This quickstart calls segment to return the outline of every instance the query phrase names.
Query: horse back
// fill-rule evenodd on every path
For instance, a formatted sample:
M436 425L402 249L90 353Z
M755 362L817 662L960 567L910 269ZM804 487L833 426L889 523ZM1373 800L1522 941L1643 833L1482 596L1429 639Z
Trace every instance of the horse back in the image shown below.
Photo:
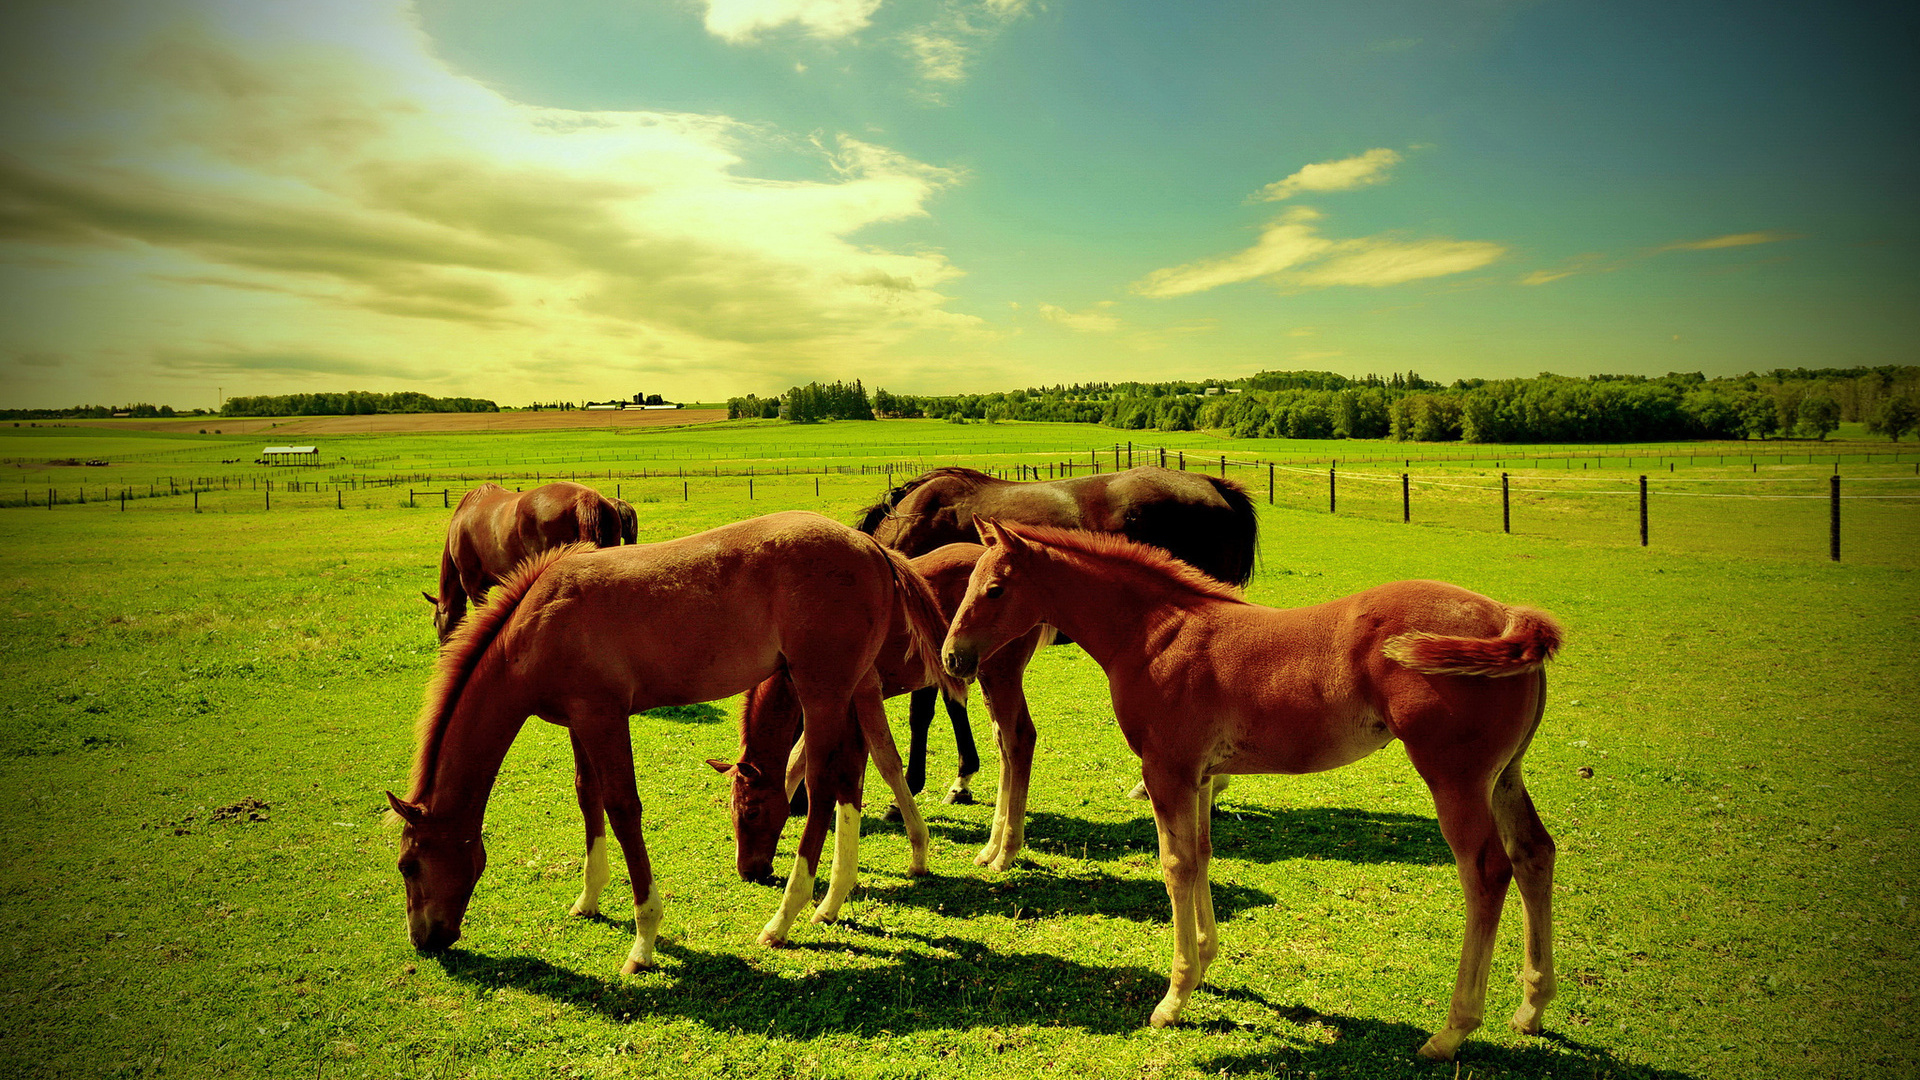
M873 666L893 619L893 583L884 555L870 539L816 514L776 514L669 541L586 551L559 561L530 589L502 642L519 671L552 673L553 693L613 697L636 709L715 700L745 691L784 666L801 679L843 680L848 690Z

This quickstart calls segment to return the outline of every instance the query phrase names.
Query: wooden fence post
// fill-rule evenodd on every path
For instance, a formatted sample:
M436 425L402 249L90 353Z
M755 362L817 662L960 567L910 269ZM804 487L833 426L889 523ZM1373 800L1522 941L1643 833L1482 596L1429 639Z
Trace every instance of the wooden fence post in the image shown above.
M1275 463L1269 462L1269 504L1273 505L1275 501Z
M1410 523L1410 487L1408 474L1403 472L1402 477L1403 523Z
M1644 547L1648 546L1648 484L1647 475L1639 475L1639 507L1640 545Z
M1503 472L1501 477L1502 489L1502 503L1503 533L1510 533L1510 511L1509 488L1509 478L1507 473Z
M1832 561L1840 561L1840 479L1837 473L1830 478L1830 557Z
M1337 504L1336 499L1336 469L1330 466L1329 471L1329 514L1336 513Z

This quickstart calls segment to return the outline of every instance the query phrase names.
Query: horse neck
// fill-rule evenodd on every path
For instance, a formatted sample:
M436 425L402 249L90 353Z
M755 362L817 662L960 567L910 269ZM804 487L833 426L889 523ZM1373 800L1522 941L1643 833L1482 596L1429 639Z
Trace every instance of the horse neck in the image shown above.
M748 692L743 704L740 738L741 744L740 761L750 762L768 775L782 775L801 726L801 707L791 679L782 673Z
M491 688L475 689L470 678L440 734L428 791L415 797L426 804L429 816L460 835L478 835L490 793L505 757L528 714L516 694L496 692Z
M1107 563L1081 553L1045 548L1046 570L1034 577L1041 596L1042 621L1074 641L1103 666L1145 651L1145 643L1158 625L1179 611L1169 587L1127 563Z

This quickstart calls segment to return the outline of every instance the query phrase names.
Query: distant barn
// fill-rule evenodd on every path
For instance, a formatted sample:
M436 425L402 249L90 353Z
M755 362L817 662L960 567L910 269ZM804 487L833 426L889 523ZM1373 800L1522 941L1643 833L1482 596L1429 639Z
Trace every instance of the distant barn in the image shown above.
M320 462L316 446L269 446L262 449L260 461L270 465L316 465Z

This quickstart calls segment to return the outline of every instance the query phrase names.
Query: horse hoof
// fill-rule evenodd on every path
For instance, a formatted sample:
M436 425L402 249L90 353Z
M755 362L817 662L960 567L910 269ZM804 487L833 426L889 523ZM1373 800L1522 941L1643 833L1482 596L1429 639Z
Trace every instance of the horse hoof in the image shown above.
M1128 798L1147 802L1150 798L1145 782L1141 781L1136 784L1128 793Z
M973 805L977 802L969 790L948 791L944 801L949 805Z
M637 961L630 959L623 964L621 971L621 975L632 975L645 970L651 970L657 968L657 963L652 961L643 964Z
M1179 1019L1176 1011L1167 1009L1163 1006L1155 1009L1150 1019L1151 1026L1155 1028L1164 1028L1174 1025Z
M782 935L777 935L771 931L762 931L758 938L758 943L764 947L778 949L786 947L787 939Z
M1535 1036L1540 1035L1543 1029L1539 1010L1529 1006L1522 1006L1515 1014L1511 1021L1511 1026L1514 1031L1521 1034Z
M577 903L570 908L569 915L586 918L597 918L601 913L597 904L591 905L584 905Z
M895 823L904 822L904 817L898 805L890 804L882 816L883 822Z
M1434 1061L1449 1061L1453 1060L1455 1053L1453 1049L1446 1047L1440 1043L1437 1035L1428 1040L1418 1051L1418 1055L1424 1059Z

